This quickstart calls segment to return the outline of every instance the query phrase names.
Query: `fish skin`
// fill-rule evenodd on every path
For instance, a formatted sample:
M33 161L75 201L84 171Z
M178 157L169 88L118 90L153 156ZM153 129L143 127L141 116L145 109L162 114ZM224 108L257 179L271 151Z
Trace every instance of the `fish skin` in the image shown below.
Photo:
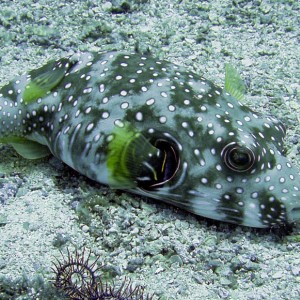
M98 182L163 201L204 217L246 226L263 228L300 222L299 171L282 155L285 130L281 122L270 116L263 116L254 112L224 90L201 76L169 62L144 55L118 52L92 53L77 54L48 64L18 77L0 89L0 141L11 144L18 143L26 148L26 143L35 142L48 148L52 154L80 173Z

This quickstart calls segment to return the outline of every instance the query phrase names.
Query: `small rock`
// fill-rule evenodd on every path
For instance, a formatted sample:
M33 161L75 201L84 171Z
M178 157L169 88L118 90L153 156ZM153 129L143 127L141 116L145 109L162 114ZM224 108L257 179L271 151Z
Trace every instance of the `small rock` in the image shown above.
M24 187L23 187L19 188L19 189L16 194L16 197L20 197L26 195L28 193L28 189Z
M279 272L275 272L272 276L273 279L278 279L282 278L284 274L283 275L282 271L277 271Z
M85 225L83 225L81 229L82 229L83 232L87 233L89 230L90 229L89 226Z
M170 257L170 261L173 265L173 263L177 263L180 267L181 266L183 265L183 261L181 257L178 255L173 255Z
M164 268L160 267L156 269L155 274L158 274L164 271Z
M59 248L66 244L69 240L70 242L70 236L67 236L63 234L59 233L58 233L53 240L52 243L53 246Z
M230 284L233 282L230 282L232 281L224 277L221 277L220 281L221 285L226 286L232 285Z
M227 299L229 296L229 291L227 291L227 290L223 288L219 288L218 290L218 294L221 299Z
M296 267L292 267L291 271L294 276L299 276L300 274L300 266L294 266Z
M110 2L104 2L106 3L102 4L102 9L105 11L110 11L112 8L112 3Z
M130 272L134 272L137 268L143 265L144 261L144 259L142 258L136 258L134 259L133 259L129 261L126 269Z
M241 61L244 66L248 67L253 65L253 60L252 60L248 58L244 58L246 59L242 59L242 61Z

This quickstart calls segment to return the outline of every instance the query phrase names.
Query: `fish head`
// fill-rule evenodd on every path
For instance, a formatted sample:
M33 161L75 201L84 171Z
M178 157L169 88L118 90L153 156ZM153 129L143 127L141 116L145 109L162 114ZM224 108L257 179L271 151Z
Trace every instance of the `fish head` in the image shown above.
M126 74L122 72L123 80L115 81L112 76L108 98L113 94L120 94L123 101L120 106L115 106L111 114L118 116L120 128L113 133L108 149L108 171L110 178L109 184L113 187L130 190L131 192L160 200L207 218L253 227L269 227L300 222L300 198L299 171L283 155L283 142L285 130L281 122L270 116L263 116L253 111L238 100L240 93L231 93L215 85L201 76L165 61L157 61L147 57L131 56L118 56L113 65L118 68L113 70L112 74L121 74L120 66L126 66ZM230 81L228 90L232 90ZM121 108L126 103L126 109Z
M185 115L182 111L168 122L156 129L152 127L142 133L153 146L164 152L164 160L148 158L148 163L160 176L154 180L153 176L149 175L150 180L138 180L138 188L133 191L150 197L159 199L197 214L208 218L253 227L263 228L278 225L284 225L299 221L300 217L300 199L299 170L291 164L283 154L283 141L285 134L285 128L281 122L270 116L263 116L252 111L227 93L223 92L215 102L223 105L201 107L203 111L191 113L187 110ZM138 178L147 178L144 174Z

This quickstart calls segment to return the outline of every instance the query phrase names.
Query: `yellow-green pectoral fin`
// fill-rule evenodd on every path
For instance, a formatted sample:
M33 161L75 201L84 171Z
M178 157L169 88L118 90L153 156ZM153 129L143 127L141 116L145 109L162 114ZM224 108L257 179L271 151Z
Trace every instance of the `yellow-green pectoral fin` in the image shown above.
M141 175L144 164L148 161L151 156L155 155L159 150L152 145L141 133L130 126L130 125L126 124L122 127L116 127L112 134L113 138L109 143L108 150L107 166L109 173L109 185L114 188L133 188L137 186L137 182L139 175ZM154 174L155 170L153 170Z
M234 97L238 100L242 101L244 99L245 91L246 90L245 85L238 72L229 64L225 64L225 90Z
M38 143L21 137L6 137L0 139L0 143L10 144L15 150L18 154L27 159L37 159L45 157L51 154L51 153L48 147L44 145Z
M25 90L23 94L23 99L25 104L28 104L36 100L45 96L49 92L55 88L62 80L67 72L70 68L72 66L68 58L64 58L56 62L52 62L40 68L29 73L31 78L30 82L26 85Z

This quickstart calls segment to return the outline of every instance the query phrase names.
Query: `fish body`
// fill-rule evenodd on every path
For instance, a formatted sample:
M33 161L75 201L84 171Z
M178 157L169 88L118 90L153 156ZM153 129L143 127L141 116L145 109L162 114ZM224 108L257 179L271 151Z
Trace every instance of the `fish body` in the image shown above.
M23 157L38 158L51 153L78 172L98 182L163 201L204 217L247 226L261 228L300 222L299 171L282 155L285 130L281 122L272 117L255 113L226 91L201 76L169 62L138 54L128 54L120 52L103 53L83 53L51 62L40 68L18 77L0 90L0 142L11 144Z

